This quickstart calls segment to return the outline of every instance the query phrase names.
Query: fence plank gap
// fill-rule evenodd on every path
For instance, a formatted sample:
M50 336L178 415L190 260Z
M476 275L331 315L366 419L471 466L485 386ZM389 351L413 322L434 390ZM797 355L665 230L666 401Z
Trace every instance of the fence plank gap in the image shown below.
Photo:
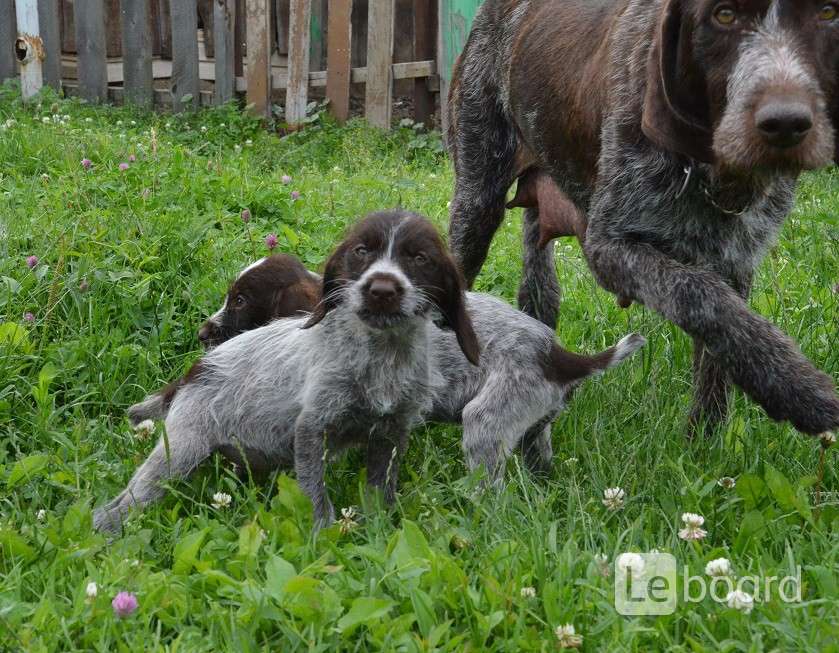
M437 22L437 3L426 0L413 0L414 41L413 56L415 61L435 59L436 36L435 29ZM435 111L434 96L430 89L426 79L416 78L414 82L413 96L414 100L414 117L416 121L427 125Z
M393 50L394 16L394 0L376 0L369 3L368 18L368 38L366 96L366 117L371 124L382 129L390 129L391 121L393 80L391 67Z
M189 108L197 108L199 104L200 85L198 64L197 17L197 6L194 0L170 0L172 40L172 56L173 64L171 84L172 102L173 111L177 112Z
M153 85L151 47L150 16L149 0L121 0L122 20L124 96L126 102L148 107L153 104Z
M305 120L308 101L311 0L291 0L288 69L288 83L286 97L286 122L292 127L300 124Z
M105 34L105 24L103 0L87 0L74 4L75 35L78 63L78 76L80 89L82 97L91 102L107 101L106 39Z
M44 83L59 91L61 87L61 53L60 30L59 0L38 0L38 15L40 32L44 50L43 71Z
M271 44L270 33L270 12L267 0L249 0L245 3L246 21L246 44L247 66L245 73L247 81L247 103L252 106L253 114L266 118L270 117L271 96L270 75L270 50Z
M214 103L220 105L233 100L235 88L235 74L234 47L236 14L235 9L235 0L213 0L214 18L213 24L214 32L215 60L214 65L215 72L214 95Z
M330 110L339 122L345 122L349 118L350 98L352 23L351 19L353 0L330 0L328 10L327 88L326 93L330 106Z

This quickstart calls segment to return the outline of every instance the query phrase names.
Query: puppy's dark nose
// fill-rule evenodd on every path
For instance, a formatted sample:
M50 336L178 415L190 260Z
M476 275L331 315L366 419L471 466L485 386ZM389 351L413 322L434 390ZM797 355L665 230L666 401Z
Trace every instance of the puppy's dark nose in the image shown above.
M395 279L388 277L378 277L373 279L368 289L370 296L379 301L386 302L395 299L402 291L401 287Z
M797 146L803 141L813 126L813 112L806 104L799 102L791 102L775 101L766 104L758 110L755 117L757 129L770 146L781 149L785 149Z
M197 335L200 342L205 345L211 340L214 331L212 323L207 322L202 325L199 329Z

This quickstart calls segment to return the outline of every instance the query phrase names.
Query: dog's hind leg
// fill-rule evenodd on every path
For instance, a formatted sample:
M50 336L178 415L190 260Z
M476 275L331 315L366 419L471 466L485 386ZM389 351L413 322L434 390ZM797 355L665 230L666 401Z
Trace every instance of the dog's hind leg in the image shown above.
M127 486L118 496L106 505L95 511L93 521L96 530L116 531L130 508L134 506L143 507L159 499L166 493L162 483L170 479L185 478L212 453L207 440L202 435L194 434L187 436L180 432L180 437L170 439L168 453L164 438L160 440L144 463L137 469Z
M542 247L539 208L525 208L523 218L523 275L518 294L518 303L521 310L555 330L557 325L558 313L561 297L561 289L557 278L554 260L554 249L553 241Z
M522 438L520 446L522 455L526 467L533 475L549 475L553 467L552 434L552 416L547 416L529 428Z

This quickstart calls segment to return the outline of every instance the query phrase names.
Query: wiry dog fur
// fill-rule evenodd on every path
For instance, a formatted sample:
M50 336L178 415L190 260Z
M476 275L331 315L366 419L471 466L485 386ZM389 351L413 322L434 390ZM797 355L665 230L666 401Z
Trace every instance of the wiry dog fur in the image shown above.
M199 360L173 399L166 418L167 441L161 440L122 493L94 514L94 524L99 529L116 530L129 507L146 505L162 496L166 479L186 477L215 450L256 467L294 465L299 485L312 500L316 528L327 524L334 516L324 482L325 454L359 444L366 448L369 485L383 489L387 501L394 500L399 464L412 426L430 409L432 393L443 381L429 352L432 310L444 327L452 329L465 357L477 364L479 349L465 308L462 280L438 234L427 220L413 214L395 212L372 214L353 228L325 266L322 300L310 318L280 320L227 341Z
M517 447L521 446L527 468L535 472L548 472L552 462L551 423L567 403L574 389L587 378L619 363L643 345L645 339L635 334L628 335L616 346L594 356L582 356L566 351L555 342L552 329L503 302L486 294L466 293L466 306L482 351L478 368L466 360L452 332L435 329L431 336L431 353L445 382L434 394L431 410L425 415L426 419L463 424L463 444L467 466L471 470L483 465L492 481L499 481L507 457ZM273 274L260 277L260 287L253 289L252 294L271 297L281 290L296 295L301 295L284 281L290 276L282 269L285 264L295 270L303 267L294 257L284 256L274 268ZM250 323L255 328L273 319L289 317L281 303L276 306L277 314L250 314L254 303L243 306L240 321ZM158 393L137 406L158 409L164 406ZM146 410L141 414L144 419L165 417L165 411ZM297 274L298 283L307 284L307 276ZM135 419L141 412L135 406L130 410ZM309 309L314 310L314 299Z
M487 0L481 7L453 77L449 101L449 144L456 166L456 190L451 206L450 244L470 285L482 266L492 237L503 217L507 190L517 178L520 184L513 205L525 207L525 267L520 299L522 307L549 325L555 325L559 298L552 257L538 250L546 234L580 236L586 258L598 281L625 306L635 300L660 313L694 337L695 398L691 424L718 423L726 413L731 379L777 420L788 420L803 433L819 434L839 427L839 402L832 379L806 359L792 340L747 307L753 272L775 240L792 206L799 172L827 165L839 155L839 22L820 0L760 0L724 3L712 0Z

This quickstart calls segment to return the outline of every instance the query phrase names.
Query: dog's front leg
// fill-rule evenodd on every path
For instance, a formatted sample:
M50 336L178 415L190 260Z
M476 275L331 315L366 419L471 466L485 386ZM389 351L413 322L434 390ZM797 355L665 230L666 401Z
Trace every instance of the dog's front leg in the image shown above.
M294 446L294 465L299 485L305 494L311 499L313 506L314 530L316 531L331 524L334 519L334 508L329 499L325 483L326 437L330 424L325 423L320 414L304 412L299 415L295 425Z
M633 299L658 312L694 337L702 340L721 368L775 420L789 420L799 431L817 435L839 428L839 401L831 378L816 368L801 352L792 340L764 318L752 312L742 297L716 273L680 263L646 243L608 235L590 228L585 245L585 250L590 266L601 284L610 291ZM597 224L593 216L590 226Z
M401 459L407 449L410 427L401 420L386 420L372 429L368 440L366 453L367 457L367 468L368 486L383 490L385 502L389 505L395 501Z

